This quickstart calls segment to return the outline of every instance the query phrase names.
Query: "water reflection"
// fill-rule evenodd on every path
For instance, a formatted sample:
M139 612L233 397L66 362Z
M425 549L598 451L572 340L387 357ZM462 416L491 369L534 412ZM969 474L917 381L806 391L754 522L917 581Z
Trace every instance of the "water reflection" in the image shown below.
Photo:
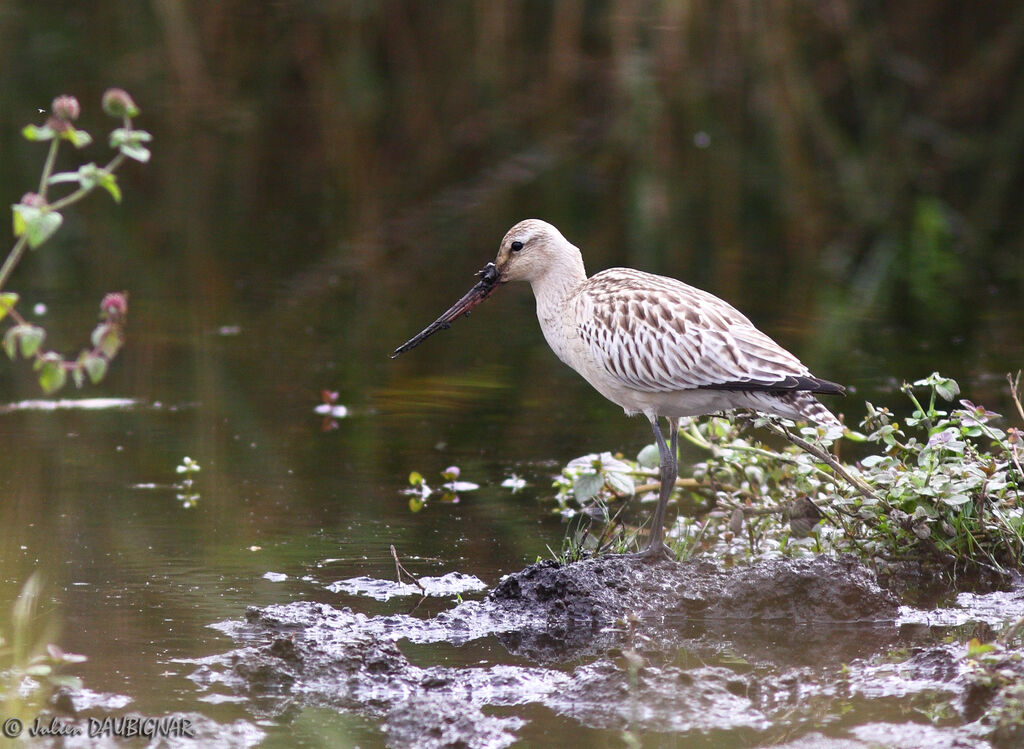
M56 93L77 93L87 129L107 85L125 85L143 109L139 124L155 134L152 164L120 174L125 203L86 202L51 244L27 257L12 282L27 304L44 303L53 344L70 353L93 325L96 300L113 288L132 292L127 345L102 386L67 397L129 398L135 405L125 410L1 413L0 612L34 569L47 580L48 614L63 622L61 645L91 657L80 671L91 689L130 695L144 712L197 708L175 660L221 649L208 622L238 616L245 606L323 594L300 581L323 559L341 559L331 578L391 575L390 543L427 575L462 569L489 582L558 546L563 529L538 503L557 464L598 449L634 453L648 440L644 423L627 420L555 360L540 337L528 289L507 293L412 355L390 362L389 352L466 288L509 224L531 215L554 222L582 249L590 271L623 264L679 277L729 299L821 375L856 388L841 407L856 422L864 399L894 403L899 382L939 370L960 380L969 399L1007 412L1003 374L1023 362L1020 223L1010 206L1020 187L1017 60L1019 9L1009 3L943 8L912 2L897 14L850 4L753 6L745 3L631 4L222 3L212 6L122 1L93 8L70 2L8 4L0 21L5 41L0 76L0 181L9 203L34 186L43 154L17 134ZM434 475L453 463L482 488L456 505L436 504L413 516L402 493L411 470ZM200 461L199 502L187 509L169 492L135 490L138 484L171 484L185 455ZM41 397L25 367L8 363L0 369L4 404ZM326 388L351 412L327 433L314 409ZM292 725L359 733L362 723L306 711ZM203 705L218 720L247 716L240 707ZM514 471L531 484L515 496L499 484ZM289 575L281 584L262 579L267 570ZM84 158L99 161L105 144L96 143Z

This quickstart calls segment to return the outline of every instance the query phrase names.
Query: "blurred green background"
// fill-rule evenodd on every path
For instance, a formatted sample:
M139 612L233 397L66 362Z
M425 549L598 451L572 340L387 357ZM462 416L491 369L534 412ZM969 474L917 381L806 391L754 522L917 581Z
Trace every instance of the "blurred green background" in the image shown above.
M123 205L97 194L70 212L59 236L25 258L8 287L21 293L23 313L45 303L49 343L70 355L84 344L104 292L129 291L128 343L101 387L62 395L135 398L134 408L100 413L19 411L0 415L0 563L4 609L32 569L43 570L64 646L91 657L81 670L96 688L132 694L151 712L188 701L189 685L169 662L223 647L206 625L258 603L310 593L294 579L325 558L345 559L336 574L390 574L389 546L493 579L557 545L563 531L538 502L561 461L606 448L635 454L648 438L645 424L627 421L549 353L536 324L528 288L506 288L470 317L396 362L387 355L463 294L510 224L528 216L549 220L582 249L590 271L623 264L680 278L731 301L821 376L852 385L852 397L831 404L856 425L865 400L897 404L899 383L939 370L960 380L966 397L997 409L1007 407L1005 372L1021 367L1024 210L1024 6L1016 2L547 2L189 2L174 0L39 3L0 1L0 189L9 205L35 186L46 149L19 136L57 94L75 94L84 106L79 125L98 138L83 154L62 153L62 169L108 158L99 98L109 85L127 88L143 111L136 124L154 134L152 163L122 169ZM452 462L482 491L413 516L401 491L411 469L431 479ZM165 487L185 454L201 463L199 506L184 510ZM24 362L0 364L3 403L41 397ZM323 389L336 390L352 414L326 433L312 411ZM531 478L532 490L513 496L497 486L512 471ZM291 574L293 582L277 588L259 579L270 568Z

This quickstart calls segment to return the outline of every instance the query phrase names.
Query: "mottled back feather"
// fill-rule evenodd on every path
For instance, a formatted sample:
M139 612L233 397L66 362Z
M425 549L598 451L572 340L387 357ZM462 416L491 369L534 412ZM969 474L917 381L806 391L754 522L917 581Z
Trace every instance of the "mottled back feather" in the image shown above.
M843 393L842 386L816 377L794 356L756 328L743 314L721 299L677 280L624 268L613 268L596 274L579 287L575 302L580 338L607 373L629 387L646 392L669 392L701 388L723 390L774 393L812 392Z

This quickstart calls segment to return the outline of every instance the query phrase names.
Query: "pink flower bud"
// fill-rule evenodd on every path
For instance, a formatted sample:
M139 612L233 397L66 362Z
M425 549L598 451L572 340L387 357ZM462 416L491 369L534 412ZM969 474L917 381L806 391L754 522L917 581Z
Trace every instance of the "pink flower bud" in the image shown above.
M53 115L57 118L68 122L77 120L81 112L81 108L78 101L75 97L68 95L62 95L55 98L52 103L51 108Z
M113 292L107 294L101 302L101 310L103 314L107 319L116 320L124 316L128 309L127 294L123 292Z
M128 93L122 89L118 88L111 88L106 91L102 98L102 105L104 112L113 117L136 117L139 113L138 108Z

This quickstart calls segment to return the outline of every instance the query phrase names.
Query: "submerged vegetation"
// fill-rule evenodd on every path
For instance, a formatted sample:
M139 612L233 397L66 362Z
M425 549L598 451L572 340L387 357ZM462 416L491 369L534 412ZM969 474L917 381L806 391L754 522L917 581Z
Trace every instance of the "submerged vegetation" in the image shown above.
M708 550L728 559L817 552L852 552L882 571L910 561L955 577L989 572L1001 578L1024 563L1024 506L1022 502L1021 429L997 427L1003 417L959 397L958 383L938 374L902 387L914 411L902 420L887 408L868 403L860 431L802 427L761 417L750 421L722 417L687 423L680 435L709 454L692 467L692 476L677 480L679 516L672 530L677 551L683 558ZM563 552L572 558L585 550L617 550L633 546L636 535L619 522L627 496L657 492L657 449L649 444L633 461L606 453L572 460L555 481L557 509L561 514L588 518L572 533ZM783 448L772 447L749 430L761 426L791 441ZM1018 376L1010 383L1022 422ZM837 457L841 445L860 456L846 461ZM593 536L594 520L600 521L601 533ZM942 410L943 402L956 402L950 410ZM806 440L835 452L829 454Z

